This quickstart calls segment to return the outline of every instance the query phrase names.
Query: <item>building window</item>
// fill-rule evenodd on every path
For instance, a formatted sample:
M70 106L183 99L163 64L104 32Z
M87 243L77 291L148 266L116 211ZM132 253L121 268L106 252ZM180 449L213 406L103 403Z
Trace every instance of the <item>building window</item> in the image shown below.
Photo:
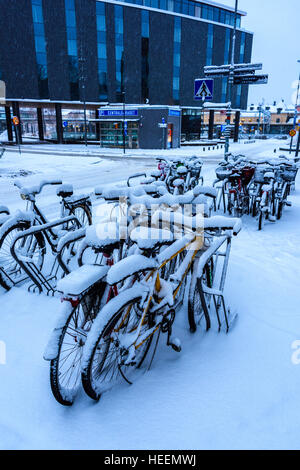
M229 28L226 28L225 38L224 53L224 64L229 64L230 45L231 39L231 32ZM228 81L226 77L222 79L222 87L221 102L226 102L227 98L227 93Z
M34 31L35 44L36 58L38 73L38 83L39 95L40 99L49 99L48 75L47 60L46 43L44 27L43 11L42 4L42 0L31 0L32 6L32 11Z
M124 33L123 8L122 6L116 5L114 6L115 20L115 49L116 71L116 97L117 101L122 102L124 99L123 91L124 93L124 37L123 39Z
M234 14L221 8L200 3L198 1L188 0L119 0L124 2L164 10L184 14L190 16L201 18L220 23L234 26ZM237 27L241 28L241 15L237 15Z
M227 97L227 93L228 81L227 77L223 77L225 78L222 78L222 95L221 102L226 102Z
M181 17L174 17L174 40L173 63L173 100L174 104L179 104L180 94L180 65L181 57L180 53L181 45Z
M242 107L241 106L241 99L242 85L238 85L237 88L236 106L238 108Z
M208 66L212 65L213 59L213 46L214 32L214 28L212 24L209 24L208 27L207 47L206 60L206 65Z
M96 9L97 31L98 71L99 95L99 100L108 100L107 83L107 60L106 37L106 23L105 8L105 4L101 2L96 2Z
M241 35L241 39L240 52L239 63L244 63L245 51L245 39L246 37L245 32L242 32Z
M142 78L141 84L142 100L145 104L149 98L149 12L145 10L142 10L141 15L141 20L142 52Z
M75 4L74 0L65 0L66 27L67 35L67 46L68 52L69 72L70 96L72 101L79 101L79 74L78 57L77 40L76 17L75 8Z

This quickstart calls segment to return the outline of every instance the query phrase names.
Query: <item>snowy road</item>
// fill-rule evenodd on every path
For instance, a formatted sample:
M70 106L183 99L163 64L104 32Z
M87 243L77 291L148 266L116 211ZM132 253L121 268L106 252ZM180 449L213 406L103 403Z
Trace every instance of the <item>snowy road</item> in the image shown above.
M188 330L186 314L182 310L176 325L176 335L181 338L183 350L178 354L166 348L163 340L152 369L131 386L124 385L104 395L97 405L82 394L71 409L63 409L53 400L49 387L49 365L41 359L60 304L59 300L29 294L20 288L1 295L0 340L6 343L7 365L0 365L0 449L191 449L300 448L300 408L299 404L300 366L292 363L293 342L300 339L300 247L300 179L291 198L293 206L285 210L282 220L274 224L266 224L263 232L258 232L255 220L244 216L244 229L233 242L227 286L227 301L240 314L236 326L228 336L212 331L205 335L198 333L191 335ZM24 156L21 163L17 154L8 154L0 162L0 203L9 205L13 209L19 206L18 192L11 186L13 179L3 176L3 170L16 173L22 169L36 172L25 180L60 174L80 191L90 191L99 184L123 181L131 173L153 167L153 160L113 162L90 157L76 158ZM273 156L274 142L262 142L242 147L251 156ZM55 210L54 199L47 190L41 197L42 205L52 217ZM213 180L215 164L207 162L203 170L206 184Z

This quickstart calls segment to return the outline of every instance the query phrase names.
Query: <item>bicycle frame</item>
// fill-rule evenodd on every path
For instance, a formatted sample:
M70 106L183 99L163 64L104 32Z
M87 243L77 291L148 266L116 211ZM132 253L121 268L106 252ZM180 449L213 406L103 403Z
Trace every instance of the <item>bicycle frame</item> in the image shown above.
M163 319L159 319L156 323L144 337L139 338L142 327L148 314L160 314L160 310L164 309L165 307L174 308L174 305L169 305L168 302L163 302L164 299L154 298L157 297L162 288L162 280L159 273L162 268L179 255L188 249L188 251L177 272L177 276L174 276L175 286L172 293L173 300L175 300L182 284L185 280L197 255L203 246L203 238L195 236L195 237L187 242L179 249L162 260L156 268L148 273L145 278L141 283L148 291L147 298L143 301L146 305L144 309L137 327L129 333L135 332L130 348L137 349L154 334L161 326ZM119 332L129 315L132 308L129 306L121 323L118 329L114 330L114 332ZM153 309L151 307L152 300L157 304L157 308ZM171 250L172 246L171 246L165 251ZM192 248L193 243L197 244ZM181 272L179 272L181 267Z

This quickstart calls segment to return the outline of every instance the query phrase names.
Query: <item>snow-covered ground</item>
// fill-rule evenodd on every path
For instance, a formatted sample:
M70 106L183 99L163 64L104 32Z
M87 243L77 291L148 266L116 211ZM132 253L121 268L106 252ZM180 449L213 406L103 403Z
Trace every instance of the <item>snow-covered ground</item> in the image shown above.
M57 404L51 394L49 384L49 365L42 358L46 344L60 306L59 300L31 294L21 289L14 289L0 296L0 449L212 449L246 448L265 449L300 449L300 408L299 404L300 366L293 363L292 359L294 342L300 339L299 281L300 277L300 180L291 198L293 206L285 210L282 220L275 224L267 223L262 233L258 232L255 220L245 216L243 231L234 239L227 282L227 301L240 316L234 328L228 335L214 331L192 335L188 331L186 312L181 311L176 324L176 336L180 337L183 347L180 355L165 347L163 336L152 369L131 386L124 385L105 394L97 405L82 394L71 409L66 409ZM7 152L0 162L0 205L7 205L13 210L23 205L13 184L14 178L21 171L34 173L21 179L29 184L46 176L61 176L65 182L71 182L79 192L91 192L95 186L123 181L132 173L151 169L155 164L153 158L158 152L139 152L144 158L125 157L123 162L92 156L72 158L27 153L20 157L18 153ZM247 146L242 144L232 147L235 152L242 151L253 157L274 157L273 149L281 144L268 140ZM46 212L52 218L58 210L53 188L47 188L39 198ZM222 156L220 152L212 158L207 157L203 170L206 185L214 179L215 161ZM3 347L2 340L6 346L6 364L1 366ZM183 148L181 154L198 153L197 149Z

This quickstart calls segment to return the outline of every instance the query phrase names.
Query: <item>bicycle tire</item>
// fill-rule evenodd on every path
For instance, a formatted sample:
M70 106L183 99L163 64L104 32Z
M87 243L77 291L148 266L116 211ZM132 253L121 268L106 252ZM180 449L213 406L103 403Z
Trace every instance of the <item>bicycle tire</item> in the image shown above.
M0 264L2 269L0 271L0 284L7 292L15 285L13 277L14 270L13 266L17 266L15 261L12 256L10 252L10 247L15 235L20 232L28 229L32 226L29 222L21 221L11 226L5 231L0 240ZM32 235L36 241L39 247L39 253L40 261L39 259L38 269L41 270L43 266L46 247L45 243L45 239L41 233L37 233ZM21 267L18 267L18 272L21 273L22 271ZM8 260L6 264L3 263L6 258ZM2 273L7 273L7 277L5 274ZM19 283L22 279L18 281Z
M57 402L64 406L72 406L76 397L78 391L81 384L81 362L84 343L82 338L84 330L88 333L94 320L98 314L105 290L105 282L98 282L91 287L82 297L77 305L73 309L61 331L58 340L58 346L57 357L50 362L50 384L52 393ZM70 366L71 372L69 381L71 379L72 371L76 374L74 386L67 389L62 382L63 373L61 370L64 352L63 347L65 340L71 341L74 337L74 345L73 352L75 353L73 362ZM80 313L83 313L81 326L79 328ZM72 353L72 347L71 352L67 354L69 360ZM70 344L66 344L68 350L70 351ZM71 325L73 321L74 326ZM78 359L79 352L79 361Z
M98 401L103 393L112 387L114 383L118 383L124 379L128 382L128 374L126 368L122 371L120 366L118 366L119 358L117 357L118 351L116 351L116 358L113 357L114 351L110 351L111 346L114 347L114 341L111 337L113 330L122 316L124 309L128 308L132 305L138 304L142 300L142 295L135 295L129 301L127 297L127 291L124 291L106 305L108 309L104 314L99 313L97 324L95 323L90 334L92 339L88 345L88 350L84 352L85 357L81 375L83 388L87 395L94 400ZM141 357L134 366L126 366L129 368L139 369L142 365L148 353L153 337L153 335L143 343L145 346L141 351ZM113 376L100 386L99 381L106 368L107 369L103 381L107 378L108 373L112 370ZM98 383L96 384L93 376L95 367L98 377ZM106 365L107 358L112 358L112 365ZM151 324L147 315L147 320L144 326L149 327ZM100 350L105 341L103 354ZM100 347L101 340L103 341ZM97 354L100 354L99 359ZM122 321L120 327L122 327ZM118 300L114 303L117 298Z
M77 217L82 227L88 226L92 225L92 213L90 209L87 205L83 204L78 204L71 208L70 213L76 217ZM82 211L83 215L83 217L78 216L76 213L77 210ZM82 220L85 220L85 217L86 215L87 223L83 223Z

